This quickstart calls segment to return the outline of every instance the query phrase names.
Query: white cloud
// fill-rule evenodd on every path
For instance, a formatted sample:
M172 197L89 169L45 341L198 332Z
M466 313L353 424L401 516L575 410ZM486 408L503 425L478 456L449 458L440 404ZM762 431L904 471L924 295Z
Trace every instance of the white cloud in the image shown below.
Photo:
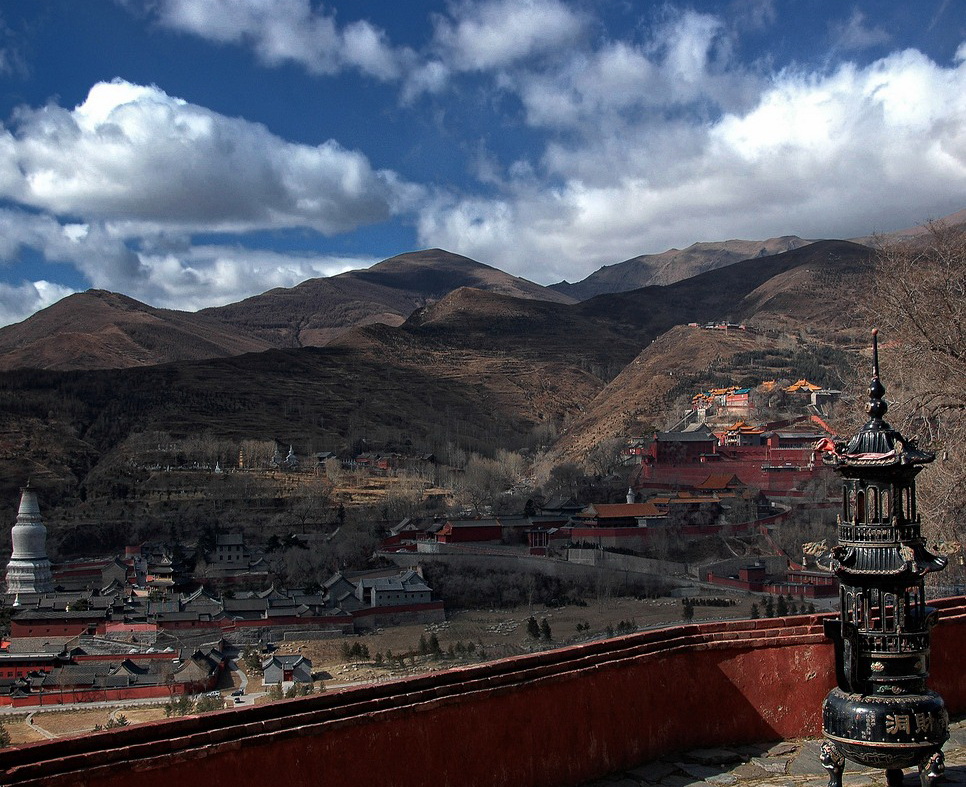
M0 75L24 77L30 72L24 52L24 36L17 33L6 23L4 16L0 13Z
M335 275L350 270L368 267L378 261L374 258L327 255L291 254L249 249L241 246L193 246L180 251L139 253L141 264L150 272L139 298L156 305L190 311L235 302L276 287L292 287L308 279Z
M52 104L42 109L20 109L13 129L0 132L0 196L60 215L113 222L116 231L149 232L161 229L240 231L261 228L309 227L327 234L350 230L407 209L420 190L387 171L375 171L362 153L347 150L331 139L315 147L290 143L275 136L260 124L227 117L167 95L161 89L116 81L94 85L84 103L70 111Z
M731 7L731 15L741 27L753 30L761 30L773 25L777 19L777 12L775 8L774 0L732 0Z
M605 41L591 51L573 51L566 61L540 70L519 71L507 82L519 95L531 125L554 130L572 129L592 138L624 128L630 131L665 123L667 117L695 116L701 121L717 113L750 106L760 92L763 77L731 61L732 35L716 17L691 11L670 12L667 20L653 29L648 40L636 44L625 40Z
M464 2L451 6L449 17L437 16L435 25L434 44L445 62L457 70L486 70L502 68L532 56L564 49L572 49L582 35L588 20L582 15L558 0L487 0L483 2Z
M966 205L966 43L952 65L939 65L915 50L898 52L866 66L844 63L767 73L768 57L747 65L736 61L743 31L777 24L774 0L732 0L727 18L661 5L658 22L606 38L602 19L565 0L455 0L431 20L430 39L421 53L394 45L383 29L366 20L344 21L313 0L145 0L162 25L216 42L250 47L265 64L294 63L317 75L353 71L398 84L404 105L430 93L439 117L449 112L444 91L455 84L497 117L518 98L522 111L472 140L451 130L478 182L442 195L372 167L366 156L331 141L315 146L289 143L256 123L223 116L147 86L118 81L95 85L80 107L21 109L0 133L0 197L30 210L0 210L0 261L13 259L21 245L37 249L49 260L73 263L93 285L126 293L155 305L189 309L229 302L267 289L370 264L375 260L254 251L241 245L193 246L192 233L304 227L326 234L348 231L395 216L417 216L420 245L445 247L539 281L583 278L602 264L699 240L795 233L805 236L858 235L908 224ZM829 34L839 53L884 44L884 33L856 11ZM507 146L489 141L505 132ZM527 123L525 139L512 124ZM523 151L512 161L500 151Z
M442 92L447 85L452 73L449 67L437 60L431 60L411 70L403 84L401 98L403 104L409 104L424 93L434 94Z
M666 49L665 66L672 78L672 84L686 87L703 81L707 74L712 60L716 53L716 45L720 48L723 25L718 18L708 14L687 11L674 20L657 33L656 38L663 43L662 48Z
M314 8L308 0L160 0L156 7L159 20L164 26L217 42L250 45L265 64L274 65L290 62L298 63L311 73L332 75L350 67L382 80L398 79L412 55L408 50L394 48L388 42L384 32L363 20L352 23L340 29L333 14L327 13L324 8Z
M887 31L881 27L867 24L865 15L856 7L847 21L831 24L831 33L834 45L840 49L848 51L859 51L888 43L891 37Z
M571 79L570 107L560 112L575 122L603 107L610 112L594 134L557 138L547 145L537 175L506 176L501 196L491 199L468 197L437 201L423 209L419 226L421 244L442 246L543 282L582 279L602 264L699 240L797 233L806 237L853 236L909 224L961 208L966 202L966 64L961 56L953 66L943 67L915 50L893 54L863 68L847 63L825 74L785 71L774 76L755 101L703 122L671 114L629 123L604 97ZM590 81L604 82L598 56ZM701 73L700 55L690 60L692 75ZM627 58L643 58L640 50L624 53ZM648 61L658 73L666 61Z
M38 215L15 209L0 209L0 264L14 261L23 247L37 251L49 262L70 263L83 273L93 287L120 292L155 306L192 311L201 308L234 302L274 287L291 287L309 278L335 275L349 270L368 267L379 260L369 256L309 254L291 254L226 245L192 245L190 240L173 236L155 236L144 239L133 248L130 241L115 235L101 223L81 224L62 224L50 216ZM70 288L44 282L27 282L17 286L0 284L0 324L18 320L72 292ZM16 293L22 294L22 308L16 304Z
M27 318L36 312L49 306L74 292L71 288L43 280L33 282L27 281L17 285L0 282L0 326L19 322Z
M419 54L409 47L393 45L385 31L366 20L357 20L340 27L335 14L322 6L314 7L309 0L209 0L201 4L195 0L159 0L150 6L162 26L219 43L250 46L262 63L273 67L287 62L296 63L312 74L335 75L350 68L383 81L400 81L402 103L409 103L423 93L439 93L455 72L498 70L535 56L572 49L585 31L590 18L559 0L464 0L449 5L448 13L433 15L433 37L429 53Z

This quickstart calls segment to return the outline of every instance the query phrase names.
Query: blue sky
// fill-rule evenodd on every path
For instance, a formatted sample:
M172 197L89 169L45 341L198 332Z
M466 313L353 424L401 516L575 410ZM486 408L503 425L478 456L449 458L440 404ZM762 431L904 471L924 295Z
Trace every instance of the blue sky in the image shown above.
M838 0L742 0L682 3L544 0L344 0L6 0L0 7L0 325L14 322L74 291L95 287L118 291L156 306L193 310L369 264L404 251L439 246L544 284L582 279L602 265L699 241L795 234L805 237L852 237L902 228L966 208L966 5L956 0L842 2Z

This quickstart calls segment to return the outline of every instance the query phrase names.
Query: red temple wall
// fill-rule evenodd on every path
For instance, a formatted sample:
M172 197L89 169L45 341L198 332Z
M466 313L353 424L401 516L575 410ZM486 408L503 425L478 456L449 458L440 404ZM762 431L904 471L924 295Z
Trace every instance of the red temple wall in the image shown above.
M820 615L793 618L680 626L398 681L273 704L160 722L78 738L35 744L0 752L8 784L87 785L102 787L168 787L172 784L241 785L304 787L320 784L383 784L393 787L456 785L463 787L559 787L571 785L680 750L819 735L821 702L834 683L833 649L823 635ZM942 694L952 713L966 712L966 678L959 663L966 643L966 597L941 601L941 624L934 630L931 686Z

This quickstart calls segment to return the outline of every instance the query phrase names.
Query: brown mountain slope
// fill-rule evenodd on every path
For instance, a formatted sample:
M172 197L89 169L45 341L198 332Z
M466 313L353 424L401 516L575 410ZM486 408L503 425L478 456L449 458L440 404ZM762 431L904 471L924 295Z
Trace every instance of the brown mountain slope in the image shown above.
M641 340L637 332L617 329L608 315L584 314L575 306L521 299L462 287L438 302L414 313L401 329L405 333L458 348L492 351L524 357L548 358L598 367L593 374L609 380L637 353Z
M211 318L196 314L154 308L122 295L100 290L90 290L69 296L20 323L0 328L0 369L28 368L71 369L89 369L143 366L170 361L226 356L268 349L270 345L263 340L246 335Z
M581 459L597 444L618 436L643 434L658 425L669 395L709 367L740 352L747 352L771 346L774 341L763 336L744 331L710 331L678 325L658 338L646 348L588 404L581 416L573 422L555 446L548 461L549 465L567 459Z
M930 234L930 226L935 223L941 224L942 226L960 231L966 231L966 208L960 210L936 220L928 220L924 223L889 233L882 233L850 239L856 242L875 247L884 244L909 241L914 242Z
M449 342L444 331L430 336L378 324L356 329L340 340L341 346L275 350L232 357L148 367L78 372L22 370L0 374L0 498L15 500L15 491L30 474L63 499L78 495L83 484L88 495L105 494L104 479L123 486L147 477L132 465L128 439L151 432L236 440L277 438L303 456L315 450L342 450L364 438L372 447L424 452L455 444L465 450L485 451L531 444L539 439L540 425L556 426L602 389L604 381L580 367L587 365L578 347L561 361L558 357L520 357L497 346L474 348L474 342ZM92 488L84 479L99 478Z
M416 309L436 300L457 288L467 286L512 296L572 304L573 299L549 289L462 256L436 249L397 255L364 270L351 271L333 277L309 280L293 288L272 290L234 304L205 310L201 312L263 338L276 346L322 346L351 327L375 323L399 325Z
M656 429L667 429L682 416L692 395L710 386L739 384L752 386L769 379L797 379L804 376L816 382L848 389L854 381L854 372L869 335L865 327L854 335L851 342L828 341L829 337L813 334L806 343L798 333L706 330L696 326L676 326L658 338L642 352L584 408L541 463L538 474L563 461L581 462L596 445L614 438L645 435Z
M681 399L708 385L755 384L771 378L808 376L818 382L839 385L854 369L856 354L867 345L870 328L856 303L868 294L871 268L869 249L846 242L820 242L776 257L739 264L664 288L649 288L613 296L601 296L575 308L607 309L627 320L645 311L644 303L654 304L650 314L642 318L655 328L678 316L676 324L657 338L586 406L544 462L548 466L563 460L581 460L592 446L611 438L641 433L656 426L664 428L677 412ZM687 326L686 322L703 323L723 319L747 323L755 330L726 332Z
M437 302L417 311L399 328L374 325L350 331L332 342L328 347L364 355L391 377L401 368L431 374L433 379L467 385L474 391L473 397L488 412L486 417L500 419L522 435L541 425L557 425L578 412L640 349L637 339L613 328L606 320L583 317L570 306L518 298L462 287ZM420 414L432 420L440 414Z
M807 245L812 242L793 236L784 236L761 241L733 240L718 242L705 242L695 243L683 250L673 249L658 254L642 255L614 265L604 266L583 280L573 284L563 282L550 287L581 301L600 294L623 292L651 285L666 285L744 260L777 254Z
M722 320L738 322L753 319L770 299L779 298L783 290L778 284L770 297L767 287L759 292L769 281L800 268L815 272L802 286L808 297L784 298L785 319L795 321L807 317L815 298L824 299L829 303L848 304L848 292L842 299L837 292L826 292L831 286L840 287L840 276L852 277L866 268L873 252L867 247L845 241L818 241L782 254L744 261L666 286L651 286L629 292L598 296L572 307L586 317L605 317L635 331L638 336L654 338L676 324ZM848 310L836 309L831 312L837 326L846 326L850 323ZM778 309L778 301L773 301L771 310Z
M183 435L210 435L233 439L280 439L303 455L311 450L341 450L364 437L371 446L401 445L428 451L453 443L469 451L526 446L571 422L567 440L580 447L582 430L593 436L623 423L614 413L638 411L637 420L663 405L659 362L645 369L655 393L622 388L617 382L606 399L597 395L647 346L652 354L668 342L662 363L703 374L709 371L704 359L723 352L719 348L701 349L702 342L717 342L717 332L683 328L680 341L653 340L677 324L728 317L785 319L785 345L795 346L817 298L834 318L811 325L817 333L847 325L856 287L853 282L821 291L817 283L864 260L868 250L849 243L823 242L784 254L741 263L666 287L652 287L568 306L462 288L419 310L400 327L373 325L354 329L326 347L277 350L218 359L112 371L0 373L0 423L9 423L11 451L0 455L0 482L12 489L24 481L23 467L57 469L74 492L92 464L99 478L129 472L128 436L156 430ZM64 438L45 437L42 445L16 431L24 424L43 421ZM777 312L783 294L781 276L801 293L786 316ZM61 445L86 446L56 460ZM66 466L77 482L60 472Z

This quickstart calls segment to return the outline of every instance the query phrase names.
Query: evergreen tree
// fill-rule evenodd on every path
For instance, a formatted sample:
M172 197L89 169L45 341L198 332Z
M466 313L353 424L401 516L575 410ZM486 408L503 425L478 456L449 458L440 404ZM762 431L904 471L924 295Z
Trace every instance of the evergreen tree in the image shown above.
M261 659L256 649L251 646L247 646L244 651L242 659L245 666L250 673L255 674L261 672Z
M538 622L533 616L530 616L527 622L527 632L528 636L534 639L540 639L540 628Z
M759 608L756 602L751 605L750 615L751 619L758 619L760 615Z
M434 633L432 633L429 639L428 645L430 654L438 656L442 653L441 647L437 635Z
M548 621L546 618L542 618L540 625L540 634L543 639L549 641L552 639L552 634L550 626Z
M694 608L689 599L685 599L683 604L682 615L684 622L688 623L692 621L694 617Z
M769 595L766 599L765 606L765 616L770 618L775 616L775 609L774 602L773 598Z
M775 610L777 617L785 617L788 613L788 606L786 601L783 596L779 595L776 603Z

